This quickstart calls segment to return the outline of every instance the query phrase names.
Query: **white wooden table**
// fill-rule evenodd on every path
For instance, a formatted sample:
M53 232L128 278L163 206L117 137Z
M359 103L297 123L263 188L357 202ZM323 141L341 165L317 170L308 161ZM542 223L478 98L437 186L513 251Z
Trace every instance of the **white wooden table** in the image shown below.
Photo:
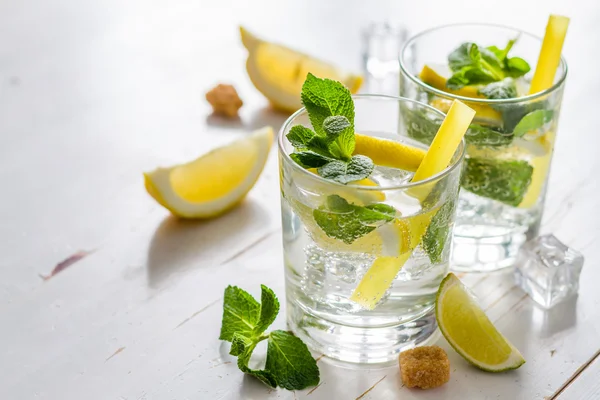
M593 0L563 3L558 0L541 2L506 1L479 3L468 2L336 1L132 0L22 0L0 3L0 274L0 399L215 399L600 399L600 218L598 94L600 90L600 8ZM259 182L241 206L218 220L194 223L176 221L143 191L142 170L185 161L267 123L278 129L284 117L268 110L266 102L252 86L244 71L245 52L238 40L237 24L244 23L257 32L348 67L360 67L360 29L372 20L389 20L407 25L412 32L448 22L474 21L503 23L541 34L550 11L572 16L565 52L570 68L543 227L586 255L579 298L545 313L512 283L511 275L463 277L480 297L490 317L524 354L528 362L516 372L493 375L471 368L441 340L451 359L451 381L441 388L423 392L402 387L397 367L375 368L344 366L322 357L319 361L323 383L317 388L294 392L271 390L241 373L218 338L224 287L234 283L257 295L262 282L284 298L276 154L274 150ZM218 82L234 82L245 102L240 123L228 124L209 116L203 93ZM42 279L58 263L81 250L91 253L47 281ZM274 325L284 327L283 312Z

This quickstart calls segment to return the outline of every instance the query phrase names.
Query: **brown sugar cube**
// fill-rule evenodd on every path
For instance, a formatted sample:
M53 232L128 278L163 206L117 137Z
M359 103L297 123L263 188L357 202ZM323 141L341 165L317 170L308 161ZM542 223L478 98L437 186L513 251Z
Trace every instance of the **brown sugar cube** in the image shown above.
M215 114L220 114L230 118L234 118L238 116L238 110L242 107L243 103L234 87L231 85L223 84L219 84L210 91L206 93L206 99L211 105Z
M423 346L412 349L400 353L399 359L401 378L405 386L410 388L417 387L423 389L428 389L438 387L449 381L450 375L450 364L446 352L438 346Z

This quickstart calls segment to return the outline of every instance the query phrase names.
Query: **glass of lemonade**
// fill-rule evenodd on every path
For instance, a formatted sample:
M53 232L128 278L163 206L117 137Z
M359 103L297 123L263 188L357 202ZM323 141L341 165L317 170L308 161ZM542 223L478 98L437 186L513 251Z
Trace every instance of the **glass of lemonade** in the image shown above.
M464 271L492 271L513 265L518 250L522 243L536 236L539 230L567 69L564 59L560 62L552 87L530 95L530 86L543 39L518 30L500 26L475 24L459 24L440 27L416 35L407 42L400 55L400 95L426 103L446 113L453 100L459 99L478 112L466 135L466 153L454 237L453 253L451 263L452 269ZM514 63L521 71L511 76L511 72L490 78L490 82L456 88L454 75L461 62L459 47L468 42L476 43L481 53L509 49L507 58L516 57ZM421 143L430 144L433 135L410 136ZM525 60L530 66L525 68L521 60Z
M377 95L357 95L353 97L355 110L355 132L369 138L362 146L370 146L376 168L367 179L345 185L321 177L309 169L304 169L290 158L293 147L286 137L293 125L311 126L305 108L292 115L283 126L278 136L284 256L288 323L293 332L315 350L334 358L350 362L375 363L393 360L402 349L426 342L436 330L434 307L436 292L449 267L451 237L458 195L461 169L465 145L461 142L448 168L428 179L411 184L414 169L407 170L382 166L388 160L408 156L388 145L399 143L416 147L422 154L427 146L411 138L419 132L423 135L435 135L438 126L406 119L416 113L430 119L442 119L444 115L433 107L408 99Z

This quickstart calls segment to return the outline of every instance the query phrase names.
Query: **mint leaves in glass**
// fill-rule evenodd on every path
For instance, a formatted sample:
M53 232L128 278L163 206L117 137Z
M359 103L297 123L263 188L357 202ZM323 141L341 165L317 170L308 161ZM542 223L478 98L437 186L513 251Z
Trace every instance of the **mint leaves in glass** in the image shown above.
M467 148L456 227L454 233L453 268L462 271L490 271L514 265L520 244L538 235L562 97L566 67L563 60L555 77L555 85L545 92L529 96L529 87L541 46L541 39L514 29L482 24L460 24L432 29L417 35L408 41L401 55L401 88L400 95L426 102L444 112L453 99L459 99L478 112L465 137ZM412 136L423 143L430 143L431 138L415 130ZM412 115L413 120L424 119L418 115ZM430 119L422 123L440 123Z

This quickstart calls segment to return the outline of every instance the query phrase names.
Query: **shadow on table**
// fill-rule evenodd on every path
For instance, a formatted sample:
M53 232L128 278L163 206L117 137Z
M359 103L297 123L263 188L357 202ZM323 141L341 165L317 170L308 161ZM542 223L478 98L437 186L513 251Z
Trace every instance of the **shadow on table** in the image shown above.
M573 328L574 328L577 322L577 308L576 310L578 296L574 296L563 302L558 304L549 310L545 310L537 306L534 311L534 319L541 321L540 326L540 337L545 338L550 337L559 332Z
M250 116L248 122L245 122L238 117L233 119L214 114L207 116L206 121L207 125L214 127L229 129L240 129L244 128L251 131L261 128L265 126L271 126L276 133L283 124L290 114L277 111L268 106L267 106L254 111Z
M252 220L264 221L268 220L268 216L263 208L257 202L247 198L241 205L221 217L205 220L185 220L170 215L163 220L154 233L149 247L147 259L147 271L148 285L153 288L158 288L170 277L189 270L212 264L212 260L216 257L223 257L223 253L227 254L234 244L250 233L249 230L256 229L256 223L250 224Z

